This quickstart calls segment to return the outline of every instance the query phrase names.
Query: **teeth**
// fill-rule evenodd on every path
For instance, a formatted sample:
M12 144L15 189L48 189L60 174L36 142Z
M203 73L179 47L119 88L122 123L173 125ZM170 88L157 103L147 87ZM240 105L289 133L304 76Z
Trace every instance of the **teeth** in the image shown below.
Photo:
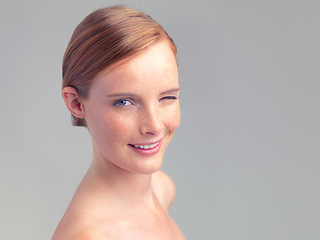
M153 148L159 144L159 142L157 142L157 143L149 145L134 145L134 147L142 149L148 149Z

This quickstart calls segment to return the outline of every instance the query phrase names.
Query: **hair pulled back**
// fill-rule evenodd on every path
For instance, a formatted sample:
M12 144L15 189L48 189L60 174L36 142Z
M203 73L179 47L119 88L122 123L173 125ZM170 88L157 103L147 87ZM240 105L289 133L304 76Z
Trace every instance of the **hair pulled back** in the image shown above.
M176 55L176 47L173 41L162 27L149 16L141 12L125 6L113 6L106 8L100 9L90 14L78 25L74 31L64 55L63 64L63 80L62 89L68 86L75 88L80 98L85 99L88 95L90 87L95 77L104 70L116 63L137 53L163 38L168 40L173 50ZM85 120L72 116L72 121L74 126L86 126Z

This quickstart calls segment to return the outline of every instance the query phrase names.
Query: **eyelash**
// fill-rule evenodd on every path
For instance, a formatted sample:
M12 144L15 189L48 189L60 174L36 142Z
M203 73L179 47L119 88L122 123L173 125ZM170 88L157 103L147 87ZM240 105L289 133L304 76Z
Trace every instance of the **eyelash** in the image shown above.
M126 105L122 105L119 103L123 102L127 102L131 104L133 103L129 100L127 99L119 99L115 101L114 101L113 105L115 106L124 107L122 106L127 106L127 103Z
M160 99L161 100L165 100L166 99L171 100L175 100L178 98L175 96L167 96Z

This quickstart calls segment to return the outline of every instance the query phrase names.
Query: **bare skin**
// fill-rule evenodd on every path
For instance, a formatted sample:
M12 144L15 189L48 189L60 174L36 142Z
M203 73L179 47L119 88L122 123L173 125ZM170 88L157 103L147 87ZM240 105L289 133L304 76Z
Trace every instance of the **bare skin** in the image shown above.
M160 171L153 174L149 191L144 192L144 201L140 201L137 196L136 201L132 201L122 196L114 196L118 194L106 191L107 186L102 186L101 184L93 185L92 183L96 177L92 175L91 170L87 174L75 194L73 199L58 227L52 239L53 240L64 239L68 240L77 239L93 239L97 240L114 239L162 239L173 240L185 239L178 227L168 215L168 210L173 200L175 193L175 188L170 178L164 173ZM160 186L167 186L165 189Z
M178 72L175 57L168 43L164 41L160 41L118 67L96 79L86 100L80 99L75 90L70 87L66 87L62 94L68 108L73 115L80 118L85 118L93 143L93 158L91 166L78 188L65 214L55 232L52 240L91 240L133 239L174 240L185 239L178 227L170 217L168 211L175 197L175 187L170 178L160 169L164 152L179 124L180 118ZM148 149L142 149L136 146L144 146L148 145Z

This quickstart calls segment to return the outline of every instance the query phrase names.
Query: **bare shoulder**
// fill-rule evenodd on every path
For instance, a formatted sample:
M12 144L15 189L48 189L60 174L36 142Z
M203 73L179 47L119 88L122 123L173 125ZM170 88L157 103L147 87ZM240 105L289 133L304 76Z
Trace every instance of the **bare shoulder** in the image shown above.
M108 238L106 238L106 235L100 232L97 228L93 227L88 227L76 228L72 227L69 229L64 229L64 231L56 232L53 237L52 240L99 240L108 240Z
M152 182L152 186L154 190L154 191L158 198L160 203L165 210L168 211L172 204L175 198L176 193L176 189L174 184L171 178L164 172L160 170L153 174Z
M111 238L106 238L106 236L104 234L100 233L94 229L88 229L90 228L83 230L71 236L70 240L108 240Z
M80 204L74 206L74 205L70 204L70 205L62 219L57 227L51 240L106 240L106 232L102 232L105 228L102 227L100 222L95 219L92 214L86 211L83 211L83 209L87 209L89 208Z

